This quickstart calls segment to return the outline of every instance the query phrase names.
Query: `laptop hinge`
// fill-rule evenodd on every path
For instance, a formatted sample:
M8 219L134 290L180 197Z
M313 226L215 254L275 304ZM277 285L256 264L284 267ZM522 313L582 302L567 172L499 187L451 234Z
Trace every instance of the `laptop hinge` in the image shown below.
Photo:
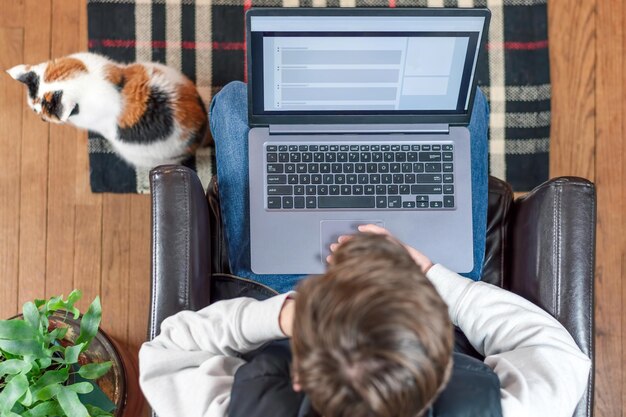
M315 125L285 124L279 125L269 125L269 133L274 135L293 134L386 134L390 133L411 134L419 133L440 134L445 134L449 133L449 124L364 124L342 125L337 124Z

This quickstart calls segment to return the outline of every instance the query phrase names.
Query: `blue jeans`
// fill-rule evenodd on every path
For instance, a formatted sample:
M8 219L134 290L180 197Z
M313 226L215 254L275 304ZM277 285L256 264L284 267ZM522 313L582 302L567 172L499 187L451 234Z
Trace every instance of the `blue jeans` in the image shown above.
M280 292L291 290L304 275L258 275L251 272L250 260L248 156L247 86L240 82L230 82L212 100L209 117L211 131L215 140L218 183L219 195L231 270L233 274L260 282ZM488 187L487 158L489 109L484 95L478 90L469 127L471 138L471 158L473 206L474 270L465 275L475 280L480 280L485 250Z

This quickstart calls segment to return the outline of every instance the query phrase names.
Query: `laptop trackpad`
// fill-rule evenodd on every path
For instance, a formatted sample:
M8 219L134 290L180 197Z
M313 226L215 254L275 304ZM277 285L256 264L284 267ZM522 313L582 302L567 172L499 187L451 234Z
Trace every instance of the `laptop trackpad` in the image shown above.
M320 222L320 245L321 260L322 264L326 265L326 259L330 252L330 245L337 242L337 239L342 235L348 235L358 233L358 225L374 224L384 228L384 222L380 220L324 220Z

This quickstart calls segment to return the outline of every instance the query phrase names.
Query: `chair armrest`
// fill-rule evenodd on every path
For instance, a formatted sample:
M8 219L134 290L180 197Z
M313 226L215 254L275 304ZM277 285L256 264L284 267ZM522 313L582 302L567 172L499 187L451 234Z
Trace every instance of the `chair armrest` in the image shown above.
M166 318L182 310L197 310L209 304L210 294L210 228L208 220L209 212L207 201L200 181L195 172L183 166L162 166L151 170L150 177L152 200L152 279L151 304L148 339L153 339L160 331L161 322Z
M509 246L509 280L504 286L543 308L555 317L570 333L582 351L593 361L594 357L594 287L596 198L594 185L585 179L572 177L561 177L547 182L514 202L511 224ZM588 388L574 415L578 417L591 415L593 392L593 370L590 375Z
M485 255L481 280L503 288L508 272L506 258L508 239L510 213L513 202L513 192L509 184L499 179L490 176L488 184L488 207L486 237Z

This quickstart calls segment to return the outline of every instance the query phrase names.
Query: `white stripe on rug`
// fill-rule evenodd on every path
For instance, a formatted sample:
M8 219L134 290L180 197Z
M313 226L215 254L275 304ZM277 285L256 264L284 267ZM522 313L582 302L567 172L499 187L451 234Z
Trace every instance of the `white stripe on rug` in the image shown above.
M152 61L152 49L151 45L152 37L152 0L136 0L135 9L135 35L137 43L136 44L136 60L149 62Z
M282 7L299 7L299 0L282 0Z
M181 70L182 66L181 39L182 39L181 32L182 7L181 0L167 0L165 8L166 12L165 24L166 28L166 49L165 54L166 64L171 67Z
M507 154L512 155L533 155L539 153L545 152L545 153L549 152L550 144L550 138L538 138L536 139L511 139L507 140L506 145L506 150Z
M499 97L504 97L509 101L536 101L549 100L551 97L551 84L542 84L544 85L524 86L517 86L497 87L481 86L486 95L488 95L494 90L494 96ZM500 91L495 92L495 89L499 89L504 90L504 92Z
M505 85L505 64L504 49L500 48L489 49L489 59L490 85L495 88L490 88L490 139L489 143L490 165L490 174L496 177L504 180L506 178L505 129L506 116ZM502 0L487 0L487 6L491 11L491 18L489 34L489 43L497 45L503 44L504 40L504 27L503 4Z
M114 154L116 153L112 147L109 141L103 138L97 137L88 139L88 154L94 154L98 153L103 154Z
M196 85L201 96L206 104L207 111L209 110L210 102L212 98L212 48L196 49L196 60L195 64L196 70ZM212 14L213 0L197 0L195 8L195 43L212 44ZM212 170L213 158L213 148L199 148L196 153L196 170L205 191L213 174Z
M136 0L135 7L135 36L137 41L135 49L136 53L136 60L141 61L148 62L152 61L152 0ZM149 178L149 169L135 167L136 187L136 192L142 194L149 193L150 189Z
M510 112L506 114L506 127L511 128L534 128L549 127L551 120L551 111L546 111L544 112L524 112L514 113Z
M213 175L212 172L212 166L214 158L214 147L204 147L198 149L195 156L196 160L196 170L199 178L203 186L203 189L206 190Z
M137 193L142 194L149 194L150 190L149 174L151 169L142 167L135 167L136 179L136 189Z
M195 49L195 58L196 86L207 107L207 112L212 96L212 48ZM212 44L212 0L197 0L195 8L195 40L197 44Z

